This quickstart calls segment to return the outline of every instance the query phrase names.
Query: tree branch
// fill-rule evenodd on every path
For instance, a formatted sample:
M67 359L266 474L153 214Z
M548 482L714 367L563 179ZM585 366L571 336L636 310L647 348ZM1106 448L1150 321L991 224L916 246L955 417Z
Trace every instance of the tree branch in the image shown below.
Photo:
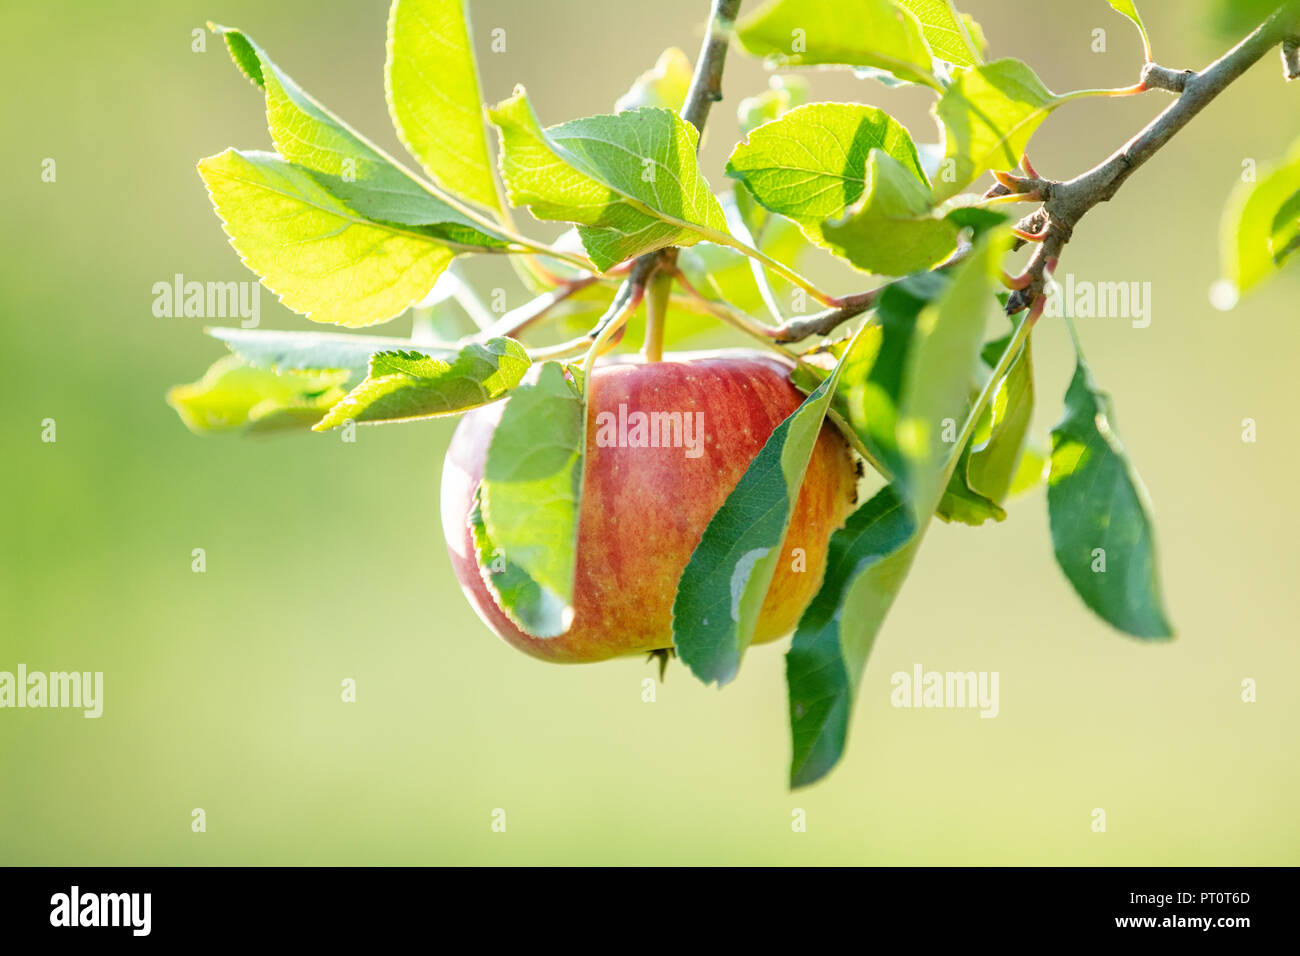
M1003 177L985 196L990 197L1036 192L1045 203L1018 223L1017 232L1040 242L1024 273L1012 281L1014 290L1007 306L1009 315L1033 306L1044 294L1051 274L1077 223L1095 206L1111 199L1127 179L1212 101L1276 45L1294 43L1298 24L1295 0L1291 0L1239 44L1201 72L1176 71L1151 63L1142 68L1142 85L1178 94L1178 99L1155 118L1150 124L1102 163L1069 181L1057 182L1036 177ZM777 342L795 342L814 335L827 335L841 324L872 308L887 284L871 291L843 297L842 306L809 316L792 319L768 331ZM970 249L960 249L937 269L948 269L962 261ZM1297 54L1283 52L1289 74ZM1019 239L1017 249L1029 240Z
M681 114L701 135L712 105L722 99L721 81L731 35L740 8L741 0L713 0L711 15L704 41L697 59L692 79Z
M681 113L682 117L696 129L702 143L704 126L713 104L722 99L721 82L732 31L742 0L712 0L711 13L705 37L696 61L691 83ZM676 247L669 247L641 255L635 261L626 284L634 291L643 291L655 272L675 270L678 251Z
M1013 294L1007 308L1013 314L1034 304L1045 291L1052 270L1079 221L1096 205L1110 200L1124 183L1212 101L1288 35L1292 18L1288 7L1281 7L1264 23L1229 52L1199 73L1144 69L1144 81L1160 75L1166 80L1177 75L1182 88L1177 100L1104 162L1071 180L1050 185L1050 193L1044 205L1046 235L1025 271L1028 282Z

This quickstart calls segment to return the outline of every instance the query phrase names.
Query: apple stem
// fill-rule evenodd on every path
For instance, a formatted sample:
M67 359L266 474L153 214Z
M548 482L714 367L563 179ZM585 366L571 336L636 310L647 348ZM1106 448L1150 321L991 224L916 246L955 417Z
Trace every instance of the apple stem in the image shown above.
M660 362L663 356L664 327L673 280L673 270L660 268L654 274L646 288L646 325L642 352L646 362Z

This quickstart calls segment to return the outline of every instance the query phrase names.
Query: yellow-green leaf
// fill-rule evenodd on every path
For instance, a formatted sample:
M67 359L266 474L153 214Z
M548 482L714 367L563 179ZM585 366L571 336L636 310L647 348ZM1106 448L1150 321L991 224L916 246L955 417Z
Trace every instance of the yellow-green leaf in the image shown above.
M374 221L362 216L320 185L312 174L271 153L239 152L232 149L200 161L198 168L231 241L245 263L262 277L264 283L289 307L316 321L355 327L386 321L424 297L453 257L452 247L417 227Z
M350 374L347 370L275 371L251 367L237 355L228 355L214 363L200 380L191 384L174 386L167 394L167 400L190 430L200 434L245 428L250 432L266 432L308 427L345 394L343 387Z
M1002 59L988 64L960 71L938 104L937 113L945 132L945 156L933 189L937 199L945 199L956 194L989 169L1012 169L1018 164L1034 132L1062 99L1047 89L1027 65L1016 59Z
M494 211L500 206L492 168L468 14L463 0L394 0L389 17L385 79L389 111L401 141L435 181L450 192Z

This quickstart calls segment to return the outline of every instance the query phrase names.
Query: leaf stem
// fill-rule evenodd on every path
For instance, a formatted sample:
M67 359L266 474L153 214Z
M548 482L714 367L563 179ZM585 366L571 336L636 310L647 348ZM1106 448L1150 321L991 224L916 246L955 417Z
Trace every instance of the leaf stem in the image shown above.
M835 308L842 304L842 300L821 290L797 272L777 260L731 235L704 228L696 227L696 231L709 241L732 248L755 260L802 289L824 306Z
M761 325L723 304L709 299L693 286L679 268L675 273L676 281L696 305L706 313L752 338L762 343L765 347L797 361L797 356L790 350L783 347L769 335L768 327Z
M596 360L617 342L615 336L621 332L627 321L642 301L645 291L644 285L634 283L629 279L620 289L607 313L597 325L594 331L594 339L590 338L591 344L583 361L584 387L589 388L590 379Z
M565 281L555 290L544 294L504 314L491 325L472 337L471 340L483 340L488 338L514 336L543 318L557 305L575 294L599 281L598 276L588 275Z

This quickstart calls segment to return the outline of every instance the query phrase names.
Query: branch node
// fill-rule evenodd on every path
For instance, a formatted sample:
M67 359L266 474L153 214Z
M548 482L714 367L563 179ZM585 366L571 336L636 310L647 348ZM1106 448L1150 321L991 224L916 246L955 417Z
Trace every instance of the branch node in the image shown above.
M1289 36L1282 42L1282 57L1286 80L1293 80L1300 79L1300 36Z
M1197 75L1191 70L1178 71L1167 68L1153 62L1147 62L1140 73L1140 82L1147 89L1157 89L1178 94L1184 92L1188 84Z

